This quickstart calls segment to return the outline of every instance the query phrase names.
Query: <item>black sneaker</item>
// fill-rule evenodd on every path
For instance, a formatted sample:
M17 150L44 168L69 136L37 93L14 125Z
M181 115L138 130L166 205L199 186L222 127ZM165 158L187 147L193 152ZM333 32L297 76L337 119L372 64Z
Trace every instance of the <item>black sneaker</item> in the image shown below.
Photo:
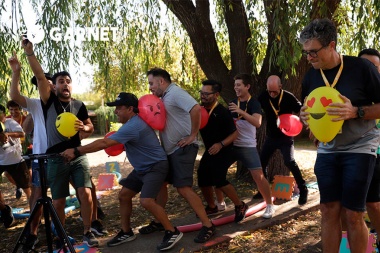
M135 239L136 239L136 235L133 232L131 228L130 231L126 233L121 230L115 237L108 242L107 241L107 246L110 247L116 246L126 242L131 241Z
M165 230L161 223L157 223L153 221L151 221L149 225L142 227L138 230L140 234L148 234L152 233L156 231L163 231Z
M28 236L26 238L25 242L23 246L22 251L24 253L35 252L32 250L34 250L36 245L39 241L37 236L32 234L28 234Z
M92 231L95 235L100 236L107 235L108 233L108 231L104 229L104 228L101 222L99 221L101 220L94 220L93 222L92 220L91 227L91 233Z
M15 195L16 199L20 199L22 195L22 189L20 188L16 188L16 192Z
M202 227L199 233L195 239L194 237L194 242L199 243L203 243L209 240L215 233L216 228L215 227L213 223L211 227L202 226Z
M3 210L1 210L1 214L2 218L5 228L7 228L11 227L14 221L14 218L13 214L12 209L9 205L5 205L5 209Z
M99 246L99 242L98 241L94 235L91 231L89 231L84 235L83 236L83 243L85 243L89 246L87 247L95 247Z
M305 186L305 188L301 190L300 188L300 194L298 202L299 205L303 205L306 204L308 197L308 190Z
M234 219L235 223L238 223L244 219L246 214L249 207L249 206L242 201L242 205L236 206L235 207L235 217Z
M162 243L159 245L157 247L158 250L162 251L170 249L182 238L183 234L184 233L180 232L175 226L175 230L174 232L167 230L165 232Z

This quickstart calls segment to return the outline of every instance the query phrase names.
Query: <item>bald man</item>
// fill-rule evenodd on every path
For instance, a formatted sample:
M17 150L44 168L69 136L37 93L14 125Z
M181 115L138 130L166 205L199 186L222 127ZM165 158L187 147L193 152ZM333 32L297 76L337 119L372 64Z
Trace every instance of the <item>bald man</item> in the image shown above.
M299 168L294 158L294 141L293 137L285 135L277 126L277 120L279 115L286 114L298 114L302 105L300 101L291 93L282 89L281 79L275 75L271 75L267 80L267 90L260 94L258 99L265 114L267 119L266 126L266 138L262 148L260 156L263 172L266 178L268 178L267 171L267 166L270 159L274 152L278 149L281 151L285 164L292 173L300 191L300 196L298 202L300 206L307 202L308 190ZM255 198L261 197L255 195Z

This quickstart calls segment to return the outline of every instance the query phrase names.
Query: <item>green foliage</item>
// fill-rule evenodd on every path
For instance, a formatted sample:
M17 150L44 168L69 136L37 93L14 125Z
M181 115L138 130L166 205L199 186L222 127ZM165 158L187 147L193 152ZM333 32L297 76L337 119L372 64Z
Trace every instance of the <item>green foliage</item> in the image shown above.
M105 135L106 133L110 131L111 125L112 122L116 123L117 122L117 118L115 114L114 113L114 107L100 106L99 108L95 110L96 115L98 124L99 132L101 135Z

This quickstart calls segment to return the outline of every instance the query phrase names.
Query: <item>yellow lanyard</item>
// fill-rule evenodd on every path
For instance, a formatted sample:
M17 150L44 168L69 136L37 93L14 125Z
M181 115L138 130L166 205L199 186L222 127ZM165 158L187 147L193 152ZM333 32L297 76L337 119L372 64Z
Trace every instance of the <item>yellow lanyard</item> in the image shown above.
M218 102L217 100L215 104L214 104L209 112L209 114L210 116L212 112L218 104Z
M248 104L249 100L250 102L251 96L248 97L250 98L248 98L245 110L245 112L247 112ZM240 110L240 98L238 98L238 104L237 105ZM238 119L242 118L242 115L238 114Z
M341 64L337 74L336 75L334 81L330 86L330 84L324 74L322 69L320 69L321 74L326 86L329 87L330 87L334 88L341 75L343 68L343 58L342 54L340 54Z
M280 97L278 103L278 109L277 111L269 98L269 101L271 106L273 110L277 117L278 117L278 114L280 110L280 104L282 100L283 96L283 90L281 90Z

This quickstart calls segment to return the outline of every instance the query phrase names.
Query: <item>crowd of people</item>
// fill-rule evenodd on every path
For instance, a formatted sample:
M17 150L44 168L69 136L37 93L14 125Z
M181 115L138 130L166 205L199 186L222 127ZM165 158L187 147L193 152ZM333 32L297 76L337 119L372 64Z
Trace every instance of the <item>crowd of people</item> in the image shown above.
M21 156L25 133L33 135L33 153L59 153L60 157L47 159L47 179L54 205L61 223L65 222L65 199L69 194L69 184L73 185L79 200L83 222L83 240L90 248L100 245L95 236L107 234L99 219L95 185L93 184L86 154L120 144L124 145L127 158L134 169L128 176L120 181L121 189L118 196L120 207L120 232L106 244L110 247L134 240L136 236L131 226L132 200L139 192L140 204L153 215L152 221L139 229L139 234L147 234L157 231L165 231L162 242L156 248L162 251L170 249L184 236L170 221L165 211L165 206L168 199L168 184L173 185L194 211L203 225L193 242L204 243L215 234L215 227L208 215L218 213L224 196L228 197L234 205L236 224L244 220L249 207L239 196L235 188L227 179L227 171L234 162L239 161L247 168L258 189L257 198L263 198L267 205L262 218L271 219L275 212L266 165L276 150L280 150L285 164L293 175L300 191L299 206L308 202L308 191L305 180L294 158L294 138L283 133L278 127L277 120L281 114L296 114L308 128L308 119L313 116L291 92L283 90L280 76L270 75L267 80L266 90L259 94L252 94L253 81L250 74L240 73L234 77L234 89L237 97L224 107L219 100L223 85L214 80L204 80L200 92L201 104L171 80L170 74L162 68L152 68L146 74L150 92L161 99L165 106L166 114L165 128L157 136L152 127L139 117L138 98L132 93L120 92L115 101L106 104L115 108L114 112L122 126L115 134L82 146L81 140L91 135L94 129L85 105L71 96L73 82L69 73L64 71L51 75L44 72L34 53L32 43L23 40L22 46L34 75L32 82L38 87L40 98L34 100L20 94L20 76L21 66L15 54L8 61L13 72L10 93L12 101L7 105L12 118L5 118L5 107L0 105L0 120L6 126L0 133L0 141L3 146L0 153L0 172L7 172L8 179L24 191L32 208L42 193L38 173L38 163L34 161L28 166ZM315 168L321 200L323 252L338 252L343 228L348 231L348 239L352 252L365 252L369 234L362 213L367 209L374 229L380 232L380 158L376 159L379 142L379 133L374 119L380 118L380 53L374 49L365 49L359 53L359 57L343 56L336 51L337 33L335 25L329 19L316 19L303 29L299 38L304 54L312 67L302 80L302 102L315 89L326 85L339 91L343 103L332 103L326 108L327 114L336 116L333 121L345 120L342 129L330 143L316 141L311 131L310 136L318 147ZM64 112L71 112L78 118L75 123L77 134L70 138L61 135L55 125L56 117ZM206 207L201 198L193 189L193 172L198 149L198 132L202 138L205 148L197 172L198 182ZM38 241L37 233L41 213L39 209L39 216L32 221L22 252L28 252L33 249ZM5 227L10 227L13 221L12 209L5 201L0 191L0 211ZM266 117L266 137L260 152L257 148L256 131L261 126L263 112ZM206 126L200 130L202 105L210 115ZM21 107L27 109L29 118L25 118L17 112Z

